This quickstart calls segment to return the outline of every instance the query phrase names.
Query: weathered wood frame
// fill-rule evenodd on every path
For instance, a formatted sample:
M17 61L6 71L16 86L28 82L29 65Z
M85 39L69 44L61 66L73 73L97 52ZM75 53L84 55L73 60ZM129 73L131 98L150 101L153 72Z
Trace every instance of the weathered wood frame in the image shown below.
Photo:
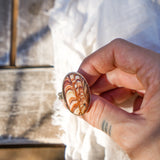
M11 43L10 52L10 61L8 66L0 66L0 69L23 69L28 68L26 69L31 68L29 69L36 68L54 68L54 66L52 65L40 65L30 66L32 65L26 66L16 66L17 49L17 35L18 31L17 26L18 22L19 8L19 0L12 0L11 9L12 10L11 13L11 32L10 45Z
M19 6L19 0L12 0L12 4L11 9L12 9L11 14L11 37L10 44L11 42L10 53L10 62L8 66L0 66L0 69L20 69L31 68L29 69L36 68L53 68L55 67L51 65L47 65L25 66L16 66L16 62L17 48L17 26L18 22ZM45 147L63 147L64 149L65 145L63 144L58 144L42 143L38 143L38 142L34 144L0 144L0 149L3 148L24 148L29 147L34 148L34 147L38 148Z

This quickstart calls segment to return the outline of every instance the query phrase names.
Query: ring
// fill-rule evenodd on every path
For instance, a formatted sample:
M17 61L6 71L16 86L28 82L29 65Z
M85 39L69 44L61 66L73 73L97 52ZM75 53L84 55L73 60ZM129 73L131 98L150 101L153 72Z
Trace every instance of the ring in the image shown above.
M82 115L88 111L90 106L90 91L89 86L86 80L80 73L76 72L69 72L64 78L62 86L62 92L58 93L58 97L65 102L66 106L69 110L72 113L79 116Z

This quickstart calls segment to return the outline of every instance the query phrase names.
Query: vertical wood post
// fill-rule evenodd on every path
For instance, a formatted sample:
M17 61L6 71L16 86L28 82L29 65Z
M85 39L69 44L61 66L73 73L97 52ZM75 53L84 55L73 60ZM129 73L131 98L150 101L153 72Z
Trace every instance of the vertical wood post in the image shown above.
M10 59L10 66L16 66L16 62L17 46L17 28L18 16L19 4L19 0L12 0L12 10L11 15L12 13L11 18L11 44Z

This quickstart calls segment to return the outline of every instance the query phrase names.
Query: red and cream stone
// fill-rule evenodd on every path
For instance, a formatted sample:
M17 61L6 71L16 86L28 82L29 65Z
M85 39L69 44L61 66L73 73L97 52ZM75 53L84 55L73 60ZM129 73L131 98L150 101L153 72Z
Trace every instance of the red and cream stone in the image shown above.
M80 74L75 72L70 72L72 73L67 74L64 79L63 84L63 97L67 107L73 114L78 115L82 115L89 109L90 101L90 93L88 84L84 77Z

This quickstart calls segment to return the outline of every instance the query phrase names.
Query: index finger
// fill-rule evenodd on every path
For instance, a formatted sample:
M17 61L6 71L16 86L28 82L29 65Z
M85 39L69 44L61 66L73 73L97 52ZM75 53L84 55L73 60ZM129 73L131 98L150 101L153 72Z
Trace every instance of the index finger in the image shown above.
M87 57L82 63L78 71L79 72L85 77L89 84L89 86L92 86L101 75L106 73L116 68L118 68L128 73L135 74L144 86L146 89L149 84L151 76L152 78L152 73L151 64L155 64L157 60L157 54L154 52L144 48L138 46L124 40L120 39L116 39L111 42L107 45L98 50L94 53ZM150 71L149 75L148 73L147 75L146 71ZM159 61L159 56L158 59Z

